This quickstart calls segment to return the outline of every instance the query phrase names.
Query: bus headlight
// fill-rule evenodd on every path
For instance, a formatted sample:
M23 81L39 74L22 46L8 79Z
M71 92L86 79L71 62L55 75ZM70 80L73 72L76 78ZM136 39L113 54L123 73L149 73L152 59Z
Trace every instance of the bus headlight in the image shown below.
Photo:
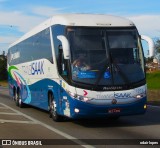
M142 93L144 94L139 94L135 96L133 96L137 99L141 99L145 97L146 95L146 93Z
M77 98L78 100L86 102L90 100L89 99L88 97L85 97L77 95Z
M75 113L79 113L80 110L76 108L74 110Z
M90 98L79 95L69 92L67 93L73 98L81 101L86 102L92 99L90 99Z
M76 98L77 96L77 94L73 93L68 91L68 93L72 98Z

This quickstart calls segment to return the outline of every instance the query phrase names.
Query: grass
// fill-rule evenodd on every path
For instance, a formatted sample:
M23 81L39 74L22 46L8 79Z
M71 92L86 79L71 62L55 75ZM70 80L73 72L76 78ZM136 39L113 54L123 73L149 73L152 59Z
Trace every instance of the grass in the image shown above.
M156 90L160 89L160 71L155 71L157 72L147 73L147 85L148 89L152 90Z
M147 82L148 94L148 104L155 105L159 105L160 107L160 71L154 71L156 72L148 73L146 74L147 78Z
M156 105L160 106L160 90L157 89L153 90L148 89L147 93L148 95L148 99L147 97L148 102L147 103L151 105Z

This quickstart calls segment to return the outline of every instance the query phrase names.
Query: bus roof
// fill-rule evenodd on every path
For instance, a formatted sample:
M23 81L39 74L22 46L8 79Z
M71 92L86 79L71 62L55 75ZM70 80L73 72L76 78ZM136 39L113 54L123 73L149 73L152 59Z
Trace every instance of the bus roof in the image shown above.
M57 24L69 26L83 26L100 27L125 27L134 26L134 23L131 21L127 19L117 16L108 15L102 14L58 14L60 15L55 15L39 25L34 28L19 39L15 42L10 45L9 48L32 36L37 33L53 25Z

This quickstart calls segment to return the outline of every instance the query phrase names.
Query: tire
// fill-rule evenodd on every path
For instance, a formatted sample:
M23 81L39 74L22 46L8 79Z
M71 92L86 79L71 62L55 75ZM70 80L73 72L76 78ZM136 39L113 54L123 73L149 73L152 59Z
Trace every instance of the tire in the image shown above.
M17 93L15 93L15 102L16 106L20 106L18 107L22 108L24 107L24 103L22 101L20 91Z
M49 106L48 104L49 112L49 117L52 118L52 100L53 102L51 94L49 94L49 101L48 102Z
M18 102L19 100L18 104L19 102L19 107L22 108L26 105L22 102L20 91L18 95Z
M19 106L19 98L16 92L14 98L16 106Z
M56 107L56 101L55 103L54 98L52 94L50 93L48 97L50 97L47 99L49 99L48 103L49 101L49 117L53 119L53 120L57 122L62 121L63 121L63 117L57 114Z

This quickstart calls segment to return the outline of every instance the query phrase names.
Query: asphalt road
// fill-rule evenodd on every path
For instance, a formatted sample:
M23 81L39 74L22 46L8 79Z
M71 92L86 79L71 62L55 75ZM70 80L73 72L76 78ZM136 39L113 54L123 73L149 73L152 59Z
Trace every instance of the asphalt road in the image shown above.
M117 120L110 120L106 119L98 120L69 120L62 122L55 122L48 116L48 112L35 108L28 106L24 108L18 108L8 94L8 89L0 87L0 136L1 144L3 139L7 139L8 140L12 139L16 139L17 141L12 143L16 145L19 138L24 140L19 144L26 144L26 140L30 142L37 140L36 142L40 145L42 144L46 146L47 145L59 147L107 147L146 147L146 145L149 147L153 147L152 144L154 144L154 147L160 147L160 107L152 106L148 106L148 109L145 115L141 115L122 117ZM9 141L3 141L4 143ZM34 142L30 145L35 144Z

